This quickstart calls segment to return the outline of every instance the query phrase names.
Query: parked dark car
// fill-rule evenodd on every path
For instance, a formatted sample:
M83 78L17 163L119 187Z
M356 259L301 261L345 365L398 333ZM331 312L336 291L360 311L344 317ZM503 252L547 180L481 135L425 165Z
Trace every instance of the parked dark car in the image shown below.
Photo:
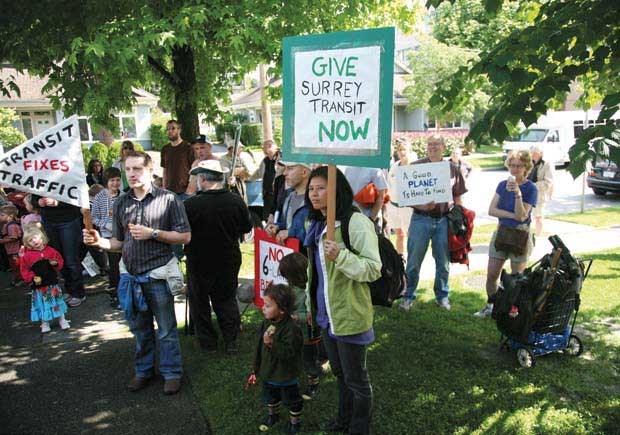
M587 183L596 195L604 196L607 192L620 193L620 171L615 163L606 161L608 162L599 162L590 172L587 178Z

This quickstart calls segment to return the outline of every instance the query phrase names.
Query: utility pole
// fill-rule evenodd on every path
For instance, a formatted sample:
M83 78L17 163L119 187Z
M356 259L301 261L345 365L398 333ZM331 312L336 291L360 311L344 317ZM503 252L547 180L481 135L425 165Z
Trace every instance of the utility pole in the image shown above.
M260 81L261 95L261 111L263 134L263 140L273 140L272 120L270 103L269 103L267 95L267 81L265 65L260 63L259 68Z

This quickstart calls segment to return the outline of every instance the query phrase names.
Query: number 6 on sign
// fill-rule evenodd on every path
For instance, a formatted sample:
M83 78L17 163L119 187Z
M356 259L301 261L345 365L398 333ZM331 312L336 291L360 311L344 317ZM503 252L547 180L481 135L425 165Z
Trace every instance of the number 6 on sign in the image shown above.
M278 284L286 284L286 280L279 274L279 264L283 257L293 252L299 251L300 240L293 238L288 238L284 246L278 243L275 239L270 237L265 231L259 229L255 229L254 236L255 258L255 295L254 304L259 307L263 307L263 296L265 288L271 283Z

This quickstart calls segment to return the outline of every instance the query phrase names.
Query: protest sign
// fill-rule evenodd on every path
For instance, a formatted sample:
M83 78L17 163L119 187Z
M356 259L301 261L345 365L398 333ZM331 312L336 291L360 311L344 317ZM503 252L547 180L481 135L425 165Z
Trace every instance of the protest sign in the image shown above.
M77 116L72 116L26 142L0 156L0 185L54 199L89 210L89 198L79 132Z
M433 201L437 203L453 201L450 174L450 163L446 161L433 163L425 163L413 165L398 166L396 172L396 184L398 192L397 203L401 206L410 206L424 204Z
M337 164L368 167L388 167L391 143L394 54L394 27L367 30L283 38L283 160L297 162Z
M255 258L255 295L254 304L259 307L263 306L263 298L264 291L270 283L279 284L287 284L287 282L279 273L279 263L282 258L290 253L299 251L299 247L300 243L298 239L292 238L287 239L284 246L279 244L275 239L270 237L266 232L260 229L254 229L254 236Z

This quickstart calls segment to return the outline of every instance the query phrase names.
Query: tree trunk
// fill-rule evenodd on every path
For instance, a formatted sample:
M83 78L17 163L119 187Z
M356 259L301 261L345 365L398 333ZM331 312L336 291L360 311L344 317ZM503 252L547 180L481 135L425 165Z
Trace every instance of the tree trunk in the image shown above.
M261 113L262 121L263 137L263 141L268 140L273 140L272 120L270 103L269 102L266 89L267 85L267 81L265 67L262 63L259 66L260 83L261 93Z
M182 124L182 136L186 141L191 142L199 133L199 124L196 97L197 93L196 86L196 79L193 50L188 46L178 46L174 48L172 53L174 74L178 79L178 85L175 92L175 113L178 119Z

